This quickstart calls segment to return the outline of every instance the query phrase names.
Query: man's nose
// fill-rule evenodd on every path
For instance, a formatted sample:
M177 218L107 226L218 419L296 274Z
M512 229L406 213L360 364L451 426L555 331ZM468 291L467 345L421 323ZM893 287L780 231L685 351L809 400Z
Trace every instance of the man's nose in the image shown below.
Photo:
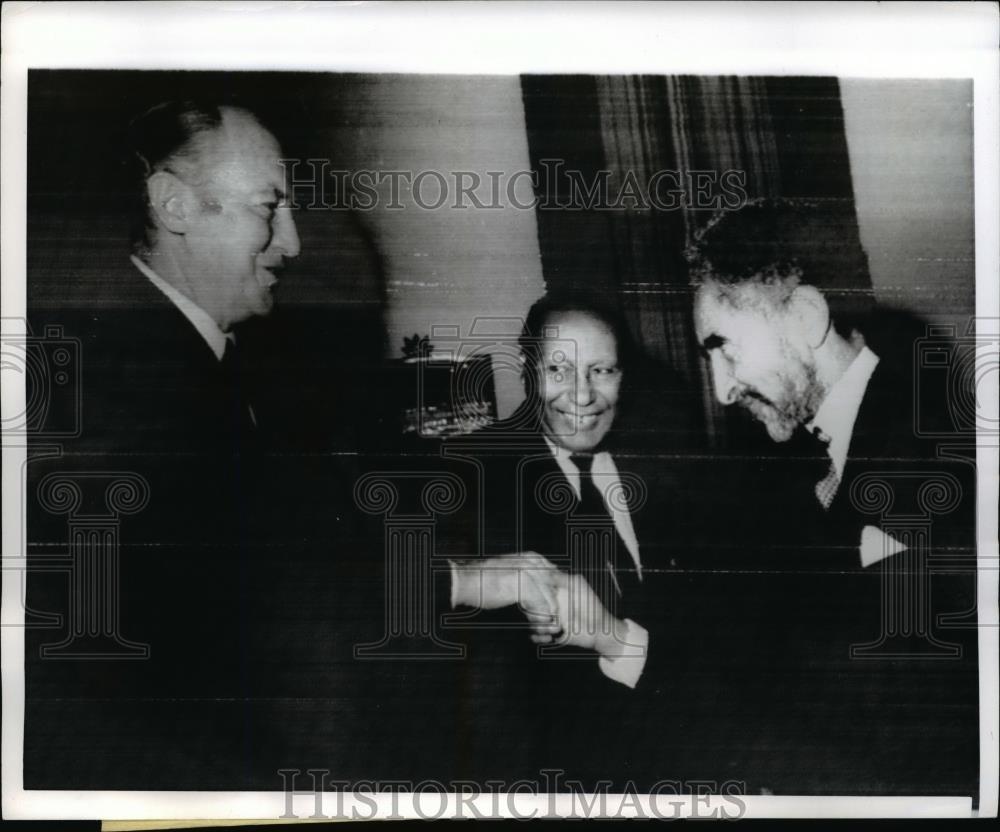
M577 405L586 405L591 403L593 398L593 390L588 372L578 372L576 375L576 381L574 389L574 400Z
M289 208L278 211L272 243L272 247L278 249L285 257L292 258L297 257L300 252L300 241L295 222Z
M714 351L711 355L711 367L716 397L721 404L725 406L735 403L738 393L738 386L729 363L724 357Z

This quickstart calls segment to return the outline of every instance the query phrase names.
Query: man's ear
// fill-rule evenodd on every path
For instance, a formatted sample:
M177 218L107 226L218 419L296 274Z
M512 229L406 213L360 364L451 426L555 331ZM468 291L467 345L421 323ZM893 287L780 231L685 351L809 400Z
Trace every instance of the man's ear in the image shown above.
M151 211L161 225L171 232L179 234L185 233L190 214L190 188L172 173L160 170L154 173L147 179L147 190Z
M793 316L799 328L809 347L816 349L825 341L830 327L830 315L828 303L820 290L813 286L800 284L794 289L790 298L789 311Z

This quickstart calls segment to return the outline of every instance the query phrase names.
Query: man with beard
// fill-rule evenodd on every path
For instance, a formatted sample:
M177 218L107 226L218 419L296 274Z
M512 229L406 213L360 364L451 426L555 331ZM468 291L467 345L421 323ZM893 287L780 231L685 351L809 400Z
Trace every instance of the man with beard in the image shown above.
M957 458L948 458L915 431L913 366L874 351L858 325L836 305L857 293L837 291L831 213L811 204L758 202L710 221L692 253L696 337L707 358L715 394L721 405L739 405L764 427L774 445L771 458L754 463L728 509L729 577L719 576L715 588L735 600L726 612L733 624L725 648L748 658L733 661L743 677L736 702L747 723L748 767L760 773L762 787L784 792L973 794L976 790L977 698L974 564L974 469ZM913 348L904 343L898 353L913 355Z

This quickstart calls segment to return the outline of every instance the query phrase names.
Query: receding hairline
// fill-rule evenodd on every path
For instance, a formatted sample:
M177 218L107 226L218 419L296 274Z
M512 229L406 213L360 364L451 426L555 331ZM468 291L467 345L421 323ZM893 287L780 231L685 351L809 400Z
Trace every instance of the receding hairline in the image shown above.
M271 155L272 149L276 162L281 156L281 149L278 140L253 112L241 107L230 105L221 105L218 109L221 117L219 125L200 132L191 139L191 153L187 155L188 161L199 180L208 180L220 161L227 159L234 143L249 136L253 137L251 145L255 150L263 150L265 155ZM247 156L246 148L240 148L242 158Z
M607 321L602 318L600 314L585 308L576 309L570 308L565 309L556 309L548 311L544 317L542 323L543 326L552 326L557 318L577 317L585 318L614 334L614 327Z
M243 108L231 106L221 106L219 110L221 117L220 124L214 128L203 133L205 137L216 141L230 142L242 136L255 134L261 145L269 144L280 149L279 142L272 132L250 111Z
M273 135L253 112L243 107L232 105L222 105L218 107L221 118L220 124L214 131L225 131L239 123L259 128L261 132L269 136L277 143Z

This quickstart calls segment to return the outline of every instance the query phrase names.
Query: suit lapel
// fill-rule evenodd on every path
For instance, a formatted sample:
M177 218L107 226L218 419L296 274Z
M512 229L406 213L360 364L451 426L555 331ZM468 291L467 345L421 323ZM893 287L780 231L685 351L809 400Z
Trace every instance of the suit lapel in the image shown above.
M892 457L891 447L896 439L897 428L901 428L898 414L907 412L907 402L903 397L903 392L894 381L888 369L880 362L870 378L856 418L841 479L834 502L831 507L842 511L851 504L850 491L852 484L858 476L884 466L886 460Z

